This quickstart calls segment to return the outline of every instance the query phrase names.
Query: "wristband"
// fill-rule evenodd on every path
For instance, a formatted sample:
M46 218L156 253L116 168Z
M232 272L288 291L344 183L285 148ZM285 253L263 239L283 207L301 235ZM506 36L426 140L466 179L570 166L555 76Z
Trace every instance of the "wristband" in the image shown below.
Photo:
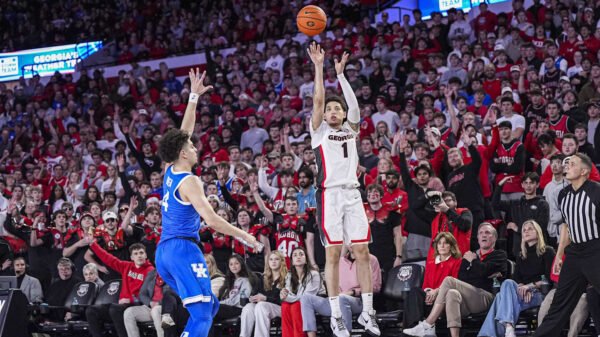
M195 93L191 93L189 98L189 102L193 103L197 103L199 98L199 95Z

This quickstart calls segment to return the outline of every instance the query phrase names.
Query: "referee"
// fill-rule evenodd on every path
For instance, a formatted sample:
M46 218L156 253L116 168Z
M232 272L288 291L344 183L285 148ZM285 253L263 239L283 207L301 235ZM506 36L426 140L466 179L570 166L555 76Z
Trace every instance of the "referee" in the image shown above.
M547 316L535 332L534 336L539 337L560 336L565 325L581 296L585 291L588 284L592 284L596 289L600 291L600 268L594 267L600 259L600 184L593 182L588 179L593 163L587 155L581 153L577 153L570 157L566 167L566 179L570 181L571 185L564 188L559 194L558 199L564 222L568 225L569 235L565 236L566 240L561 240L554 264L555 271L560 271L560 276L556 292ZM566 252L564 266L560 261Z

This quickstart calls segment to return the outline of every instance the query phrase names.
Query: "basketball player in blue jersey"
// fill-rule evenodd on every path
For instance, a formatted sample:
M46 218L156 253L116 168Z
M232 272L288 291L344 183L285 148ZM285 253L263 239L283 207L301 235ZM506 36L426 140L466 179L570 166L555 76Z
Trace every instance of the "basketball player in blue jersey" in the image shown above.
M204 219L207 225L218 232L232 236L252 247L262 251L262 246L253 236L230 224L216 214L206 199L201 180L192 173L192 168L197 162L198 156L197 151L190 138L194 130L197 100L200 96L212 89L212 86L204 86L205 73L191 69L189 75L191 82L191 94L180 129L171 129L160 140L159 155L167 165L163 183L164 196L162 202L162 236L156 252L156 266L159 273L166 283L178 293L190 315L182 337L204 337L208 335L214 315L218 312L219 302L211 290L210 278L204 257L198 245L199 240L200 216Z
M307 51L315 67L313 110L310 123L311 143L316 158L318 171L317 178L317 219L320 229L321 239L326 249L325 277L332 315L330 323L333 333L339 337L349 337L350 334L343 323L339 300L339 263L342 245L351 245L357 264L357 274L362 302L362 313L357 320L370 335L379 336L380 332L373 307L373 291L371 279L370 256L368 246L371 240L370 229L362 201L357 174L359 160L356 142L359 132L360 112L357 99L349 83L343 73L349 54L344 52L340 60L335 59L335 69L344 97L332 96L325 98L323 76L324 52L319 45L313 42Z

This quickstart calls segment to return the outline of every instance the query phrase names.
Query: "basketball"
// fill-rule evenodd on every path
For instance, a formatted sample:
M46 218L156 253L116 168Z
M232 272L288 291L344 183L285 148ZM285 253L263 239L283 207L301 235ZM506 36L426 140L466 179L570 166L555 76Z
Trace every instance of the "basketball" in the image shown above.
M303 33L309 36L314 36L319 34L325 30L327 22L327 17L324 11L320 7L313 5L309 5L304 7L298 12L297 19L297 25L299 30Z

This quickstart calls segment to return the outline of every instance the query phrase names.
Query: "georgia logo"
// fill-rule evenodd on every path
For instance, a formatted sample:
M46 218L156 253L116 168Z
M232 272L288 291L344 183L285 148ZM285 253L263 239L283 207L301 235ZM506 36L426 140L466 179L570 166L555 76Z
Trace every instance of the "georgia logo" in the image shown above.
M117 293L119 289L119 282L112 282L109 287L107 291L109 295L113 295Z
M54 239L58 239L57 240L61 238L59 237L61 237L59 233L55 233L54 237L56 238Z
M78 289L77 291L77 295L81 297L85 296L87 293L89 289L89 284L81 284Z
M410 266L404 266L402 267L401 267L397 275L397 278L401 281L407 281L412 275L412 267Z

